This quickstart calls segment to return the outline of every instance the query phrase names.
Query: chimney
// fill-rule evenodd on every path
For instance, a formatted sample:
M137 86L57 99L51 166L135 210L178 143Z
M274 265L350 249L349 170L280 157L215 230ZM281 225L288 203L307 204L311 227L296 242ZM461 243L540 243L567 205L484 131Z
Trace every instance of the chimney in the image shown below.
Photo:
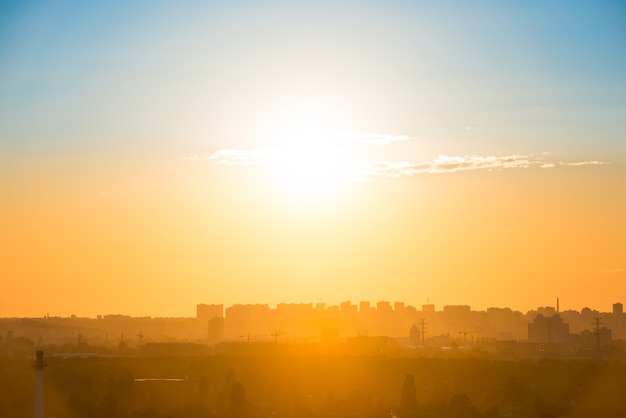
M36 373L35 393L34 414L34 418L44 418L44 375L43 375L46 365L44 361L44 355L43 350L36 350L36 358L34 366Z

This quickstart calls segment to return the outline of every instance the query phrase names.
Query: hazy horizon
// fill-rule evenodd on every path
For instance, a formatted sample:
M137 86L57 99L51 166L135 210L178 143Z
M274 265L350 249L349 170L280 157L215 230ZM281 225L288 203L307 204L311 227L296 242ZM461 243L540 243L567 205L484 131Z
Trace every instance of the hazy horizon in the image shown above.
M231 303L225 303L217 301L196 303L185 312L173 315L156 314L139 310L128 312L114 310L85 314L71 311L71 313L45 312L40 315L20 315L0 316L0 318L30 318L35 319L49 316L67 318L74 316L78 318L87 318L94 319L101 316L112 315L119 315L133 317L172 318L194 318L197 314L197 305L222 305L225 310L230 307L252 305L265 305L271 310L276 310L279 305L311 305L313 310L317 310L315 305L322 304L325 310L329 308L339 308L342 303L348 302L357 307L357 312L361 313L358 305L362 302L370 302L372 309L377 310L376 303L381 302L389 302L393 311L395 302L403 303L403 307L413 307L420 313L424 305L433 305L436 312L442 312L446 306L469 306L472 312L484 312L491 308L506 309L524 314L544 308L552 308L557 309L557 301L520 309L515 307L493 304L482 307L470 305L465 303L435 303L428 301L418 304L414 304L399 300L357 300L325 301L319 299L315 301L306 300L298 301L279 301L270 303L262 301L239 301ZM577 307L566 305L559 299L558 312L571 311L580 312L586 308L603 313L612 313L614 303L625 303L617 300L605 307L598 308L587 305Z
M609 311L612 304L626 300L626 5L620 1L490 2L328 1L312 2L125 2L87 3L70 0L65 2L4 2L0 11L0 317L89 316L111 313L158 316L190 316L197 303L243 303L397 301L413 305L469 305L478 311L492 306L524 311L561 302L561 309Z

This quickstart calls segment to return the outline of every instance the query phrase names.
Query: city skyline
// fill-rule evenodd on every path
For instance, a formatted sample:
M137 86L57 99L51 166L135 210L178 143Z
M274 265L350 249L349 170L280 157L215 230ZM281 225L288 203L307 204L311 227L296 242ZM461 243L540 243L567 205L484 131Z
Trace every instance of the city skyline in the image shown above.
M106 316L135 318L176 319L201 318L208 319L212 317L218 317L225 318L226 312L230 309L248 308L274 311L295 308L309 310L313 312L331 311L337 313L350 313L403 312L407 310L418 313L440 313L450 308L462 308L472 312L486 312L490 310L505 310L526 315L533 313L550 313L575 312L580 313L586 310L601 313L622 312L623 303L617 300L607 306L598 309L591 307L587 304L580 307L563 306L557 297L552 304L535 305L528 309L517 309L513 307L495 304L484 307L478 307L464 303L451 304L447 303L437 304L429 300L421 304L414 304L398 300L345 300L335 303L329 303L320 299L316 301L282 301L271 303L255 301L249 302L222 303L218 302L210 303L200 303L190 306L186 315L173 316L153 314L134 315L128 312L114 311L104 311L94 315L78 315L74 313L66 315L50 312L37 316L0 316L0 319L76 318L89 319L101 318ZM215 314L216 310L220 310L221 314ZM211 312L210 316L205 312Z
M477 307L506 306L523 312L561 299L562 309L607 309L626 295L626 51L626 6L619 1L491 2L351 2L347 1L291 2L110 2L95 4L71 0L63 3L4 2L0 11L0 317L94 316L107 312L175 317L190 315L198 299L229 304L292 301L403 300L415 307L430 302Z
M80 352L95 355L103 350L118 349L122 355L127 348L159 354L176 354L186 344L188 354L197 353L221 352L234 343L267 343L295 345L314 343L322 347L339 343L348 345L343 348L359 350L379 343L391 349L397 344L405 349L412 350L419 346L437 348L456 346L489 347L495 349L509 343L520 343L519 349L529 355L541 355L541 347L535 344L550 343L556 355L594 355L593 346L598 352L599 344L623 348L626 335L626 319L622 303L615 303L609 312L599 312L585 307L581 311L560 309L559 305L539 307L525 313L501 307L491 307L484 311L472 309L469 305L445 305L438 309L431 303L418 308L399 302L391 303L386 301L353 303L346 301L333 307L322 303L279 303L274 308L266 304L197 304L194 317L136 317L120 314L99 315L95 318L47 316L35 318L0 318L0 354L24 353L37 344L59 354ZM260 354L264 351L260 345L249 346L248 354Z

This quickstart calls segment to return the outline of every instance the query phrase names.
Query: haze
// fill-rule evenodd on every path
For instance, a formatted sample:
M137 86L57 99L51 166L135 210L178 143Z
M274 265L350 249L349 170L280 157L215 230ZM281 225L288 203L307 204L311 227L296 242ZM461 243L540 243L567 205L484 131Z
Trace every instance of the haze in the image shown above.
M624 297L626 274L626 12L623 2L329 2L105 2L4 2L0 12L0 317L118 314L191 317L196 303L262 303L361 300L470 305L477 310L500 305L524 311L560 299L564 309L606 309Z

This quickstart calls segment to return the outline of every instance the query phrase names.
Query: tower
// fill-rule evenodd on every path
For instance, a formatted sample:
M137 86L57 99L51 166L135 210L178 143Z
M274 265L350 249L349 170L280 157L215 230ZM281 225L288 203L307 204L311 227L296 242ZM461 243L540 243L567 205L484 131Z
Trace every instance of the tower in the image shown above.
M44 418L44 370L46 366L44 359L44 355L43 350L36 350L36 358L34 366L36 372L35 393L34 418Z

